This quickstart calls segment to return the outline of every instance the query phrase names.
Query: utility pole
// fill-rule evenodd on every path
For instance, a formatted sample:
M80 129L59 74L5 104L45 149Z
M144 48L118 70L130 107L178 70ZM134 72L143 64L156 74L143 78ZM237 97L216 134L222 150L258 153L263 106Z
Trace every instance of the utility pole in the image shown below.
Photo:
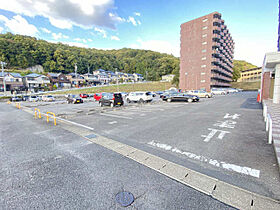
M4 94L6 97L6 84L5 80L4 67L6 64L6 63L1 61L2 72L3 78Z
M280 51L280 0L279 0L278 7L279 7L278 20L278 44L277 42L278 51Z
M88 64L88 76L90 72L90 68Z
M75 63L75 74L76 84L77 86L77 63Z
M119 93L119 75L117 75L117 90ZM115 74L117 72L117 68L115 68Z

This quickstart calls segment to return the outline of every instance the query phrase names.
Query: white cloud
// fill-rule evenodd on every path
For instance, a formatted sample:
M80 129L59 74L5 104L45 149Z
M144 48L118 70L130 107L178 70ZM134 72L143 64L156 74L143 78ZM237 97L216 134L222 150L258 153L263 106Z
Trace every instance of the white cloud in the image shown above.
M46 33L50 34L52 32L46 28L43 28L42 26L41 30Z
M105 30L95 27L94 30L98 32L103 35L103 38L107 38L107 34Z
M0 15L0 21L4 22L4 25L13 33L18 34L31 36L35 36L38 32L37 28L33 25L28 23L26 19L19 15L14 16L12 19L8 19L8 18L2 15Z
M90 42L94 41L91 39L90 39L86 39Z
M90 48L85 44L77 42L63 42L61 43L66 44L70 46L75 46L77 47Z
M170 43L170 42L163 40L150 40L144 41L138 38L137 43L135 43L130 45L131 48L139 49L143 49L155 51L162 53L172 54L173 55L177 57L181 56L180 55L180 48L179 44L175 45Z
M56 40L61 39L62 38L67 39L70 37L61 33L55 34L57 33L52 33L52 37Z
M76 38L73 40L80 42L87 43L87 40L86 39Z
M141 22L139 20L137 21L138 25L141 25Z
M126 21L125 18L122 18L112 13L109 13L109 15L114 21L119 22L125 22Z
M4 27L0 27L0 32L1 34L4 29L2 28Z
M111 40L113 40L120 41L119 37L115 36L111 36Z
M272 39L265 39L262 37L255 37L254 40L248 37L249 38L243 37L237 37L233 40L235 41L234 59L240 60L244 60L258 66L262 66L265 54L265 53L269 52L273 52L277 51L276 46L277 48L277 43L274 41L278 38L275 35L275 39L271 38Z
M129 16L129 17L127 21L127 22L131 22L134 26L137 26L137 23L135 19L134 18L134 17Z
M1 9L13 12L17 14L22 14L29 17L42 16L49 19L50 23L55 26L63 29L70 28L74 25L79 26L86 28L93 28L93 26L98 26L111 28L115 29L115 23L118 22L119 17L117 15L111 16L109 15L109 11L115 10L114 0L35 0L9 0L5 1L1 1L0 8Z
M141 13L137 12L133 13L137 16L141 16Z

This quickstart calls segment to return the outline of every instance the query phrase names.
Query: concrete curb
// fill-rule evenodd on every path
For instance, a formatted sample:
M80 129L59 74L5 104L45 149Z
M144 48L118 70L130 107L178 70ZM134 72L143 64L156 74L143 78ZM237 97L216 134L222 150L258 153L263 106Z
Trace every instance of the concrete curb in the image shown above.
M279 201L251 192L203 174L187 168L151 154L114 140L93 133L93 128L73 122L59 118L57 118L57 121L64 123L59 125L64 129L74 133L92 142L133 160L162 174L185 185L193 188L222 202L239 209L261 210L265 209L276 210L280 209L280 205ZM34 113L31 109L23 107L22 110L32 114Z

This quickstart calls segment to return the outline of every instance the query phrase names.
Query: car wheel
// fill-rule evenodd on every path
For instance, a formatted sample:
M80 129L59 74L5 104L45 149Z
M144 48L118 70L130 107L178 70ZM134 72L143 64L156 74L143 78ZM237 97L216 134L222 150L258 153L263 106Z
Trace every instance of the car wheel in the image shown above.
M193 101L190 97L187 101L188 103L189 101L189 103Z
M168 97L167 102L171 102L172 101L170 97L169 99Z
M209 98L209 95L206 95L206 98Z
M131 101L128 97L127 99L127 103L131 103Z
M139 101L139 103L144 103L144 100L141 98Z
M114 107L114 103L111 103L110 106L112 109Z

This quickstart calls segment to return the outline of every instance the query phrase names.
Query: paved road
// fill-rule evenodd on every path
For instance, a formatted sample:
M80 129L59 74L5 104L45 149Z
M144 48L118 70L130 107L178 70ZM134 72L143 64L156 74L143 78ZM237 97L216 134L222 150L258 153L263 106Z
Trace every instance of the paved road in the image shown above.
M272 146L266 143L267 138L263 121L261 107L256 101L256 92L246 92L225 96L220 96L210 99L205 99L198 103L163 103L133 107L128 107L125 109L110 109L103 113L98 113L90 115L76 115L70 119L74 121L92 127L99 134L124 143L148 152L184 166L243 188L276 199L280 199L279 173L276 164L275 155Z
M121 209L120 205L115 202L115 195L121 191L131 191L137 200L128 209L232 209L232 208L204 194L170 179L146 167L120 155L88 141L58 126L54 127L42 120L34 120L32 116L7 104L0 103L0 186L0 209ZM91 116L91 120L100 118ZM107 119L103 115L102 119Z

